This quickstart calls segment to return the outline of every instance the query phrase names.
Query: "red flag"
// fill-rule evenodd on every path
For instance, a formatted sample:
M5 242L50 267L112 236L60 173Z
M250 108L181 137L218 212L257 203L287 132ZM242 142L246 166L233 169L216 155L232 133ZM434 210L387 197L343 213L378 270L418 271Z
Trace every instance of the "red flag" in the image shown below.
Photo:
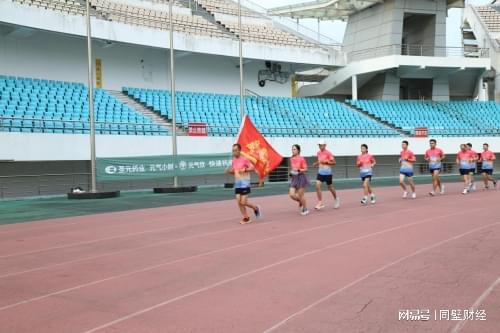
M266 140L263 136L257 129L251 121L248 115L245 115L240 130L237 141L242 147L242 155L248 159L255 166L255 170L258 175L262 179L279 166L283 158Z

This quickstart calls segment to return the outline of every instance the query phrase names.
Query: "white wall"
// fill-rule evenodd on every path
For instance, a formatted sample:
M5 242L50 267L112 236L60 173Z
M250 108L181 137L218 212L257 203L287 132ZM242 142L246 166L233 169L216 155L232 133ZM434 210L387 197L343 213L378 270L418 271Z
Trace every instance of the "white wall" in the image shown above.
M89 135L39 134L0 133L0 141L2 145L0 152L0 160L33 161L80 160L88 160L90 155L89 151ZM161 155L171 154L171 137L161 136L126 136L98 135L97 140L97 157L123 157ZM340 138L332 139L326 138L329 149L337 156L353 156L358 155L362 142L368 144L370 152L375 155L399 155L402 138ZM231 146L236 139L228 137L178 137L178 154L195 154L230 153ZM500 152L500 137L479 137L475 138L437 138L439 146L449 155L453 155L458 152L460 143L471 142L476 150L480 151L483 143L488 142L492 150ZM285 156L289 156L293 144L301 144L303 156L312 156L316 154L318 138L269 138L268 140L278 152ZM409 138L410 148L417 154L423 154L428 146L428 138Z
M83 38L39 31L34 31L33 35L26 37L0 36L0 74L41 78L86 83L87 78L86 55L86 40ZM120 90L124 86L128 86L161 89L170 89L169 51L156 48L119 43L115 43L107 47L102 42L94 41L93 57L102 59L103 89ZM193 53L183 51L176 54L176 84L178 90L235 94L239 94L239 76L238 59L232 57ZM291 96L291 83L279 84L268 81L264 88L259 87L257 81L258 70L266 68L263 60L246 60L245 71L245 87L262 95L283 96ZM290 65L284 63L283 70L290 70Z

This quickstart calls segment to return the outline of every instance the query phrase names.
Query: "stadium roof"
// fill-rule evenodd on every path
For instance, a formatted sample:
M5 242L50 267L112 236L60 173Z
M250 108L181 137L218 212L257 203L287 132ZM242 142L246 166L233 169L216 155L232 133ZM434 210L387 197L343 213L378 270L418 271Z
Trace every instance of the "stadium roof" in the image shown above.
M306 2L297 4L278 7L268 10L268 15L283 16L299 19L310 18L316 18L322 20L344 20L354 13L361 11L375 4L384 2L384 0L316 0L314 1ZM464 7L464 0L447 0L448 9L453 7L462 8Z

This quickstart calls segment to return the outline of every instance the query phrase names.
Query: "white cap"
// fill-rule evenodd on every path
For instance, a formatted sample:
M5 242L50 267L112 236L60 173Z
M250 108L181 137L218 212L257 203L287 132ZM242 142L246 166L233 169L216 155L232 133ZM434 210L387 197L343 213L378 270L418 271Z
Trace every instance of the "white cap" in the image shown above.
M318 142L318 145L326 145L326 141L324 139L320 139Z

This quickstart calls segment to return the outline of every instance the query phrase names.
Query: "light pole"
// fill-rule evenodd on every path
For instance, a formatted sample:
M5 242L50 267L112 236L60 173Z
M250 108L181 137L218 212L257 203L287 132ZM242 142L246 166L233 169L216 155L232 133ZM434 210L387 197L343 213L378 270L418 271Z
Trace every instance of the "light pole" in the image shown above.
M87 35L87 44L88 66L88 100L89 106L90 128L90 143L91 177L91 192L94 193L97 191L96 184L96 154L95 131L94 111L93 86L92 56L92 44L91 31L90 8L90 1L88 0L86 2L86 13Z
M238 0L238 12L239 46L239 58L240 80L240 119L242 120L245 114L244 97L244 84L243 79L244 81L243 64L243 59L242 36L242 21L241 4L241 0Z
M172 152L175 163L177 160L177 139L176 116L176 107L175 68L174 41L173 43L174 34L173 31L174 27L173 22L173 15L172 11L173 7L173 0L169 0L169 19L170 41L170 79L171 101L172 123ZM178 177L174 175L174 187L178 187Z

